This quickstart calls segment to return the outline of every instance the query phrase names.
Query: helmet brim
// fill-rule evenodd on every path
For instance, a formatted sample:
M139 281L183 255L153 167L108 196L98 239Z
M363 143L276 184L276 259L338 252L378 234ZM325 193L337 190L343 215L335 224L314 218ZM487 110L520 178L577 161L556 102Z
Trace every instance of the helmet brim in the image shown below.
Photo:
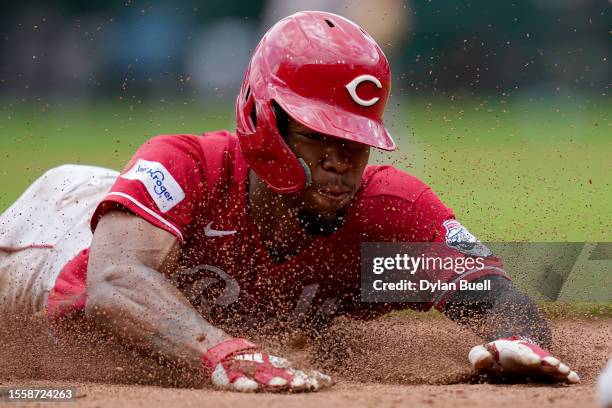
M320 101L309 99L293 93L276 88L276 95L274 99L287 113L293 119L305 126L319 133L363 144L387 151L395 150L396 146L395 142L383 123L357 114L340 109L336 106Z

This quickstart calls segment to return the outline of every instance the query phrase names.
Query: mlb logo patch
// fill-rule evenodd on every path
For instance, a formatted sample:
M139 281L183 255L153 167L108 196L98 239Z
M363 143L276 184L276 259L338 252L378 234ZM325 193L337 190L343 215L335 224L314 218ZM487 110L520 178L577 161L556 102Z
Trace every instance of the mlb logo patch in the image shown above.
M484 257L488 257L492 255L492 253L489 248L482 243L461 224L454 219L450 219L443 222L443 225L446 230L445 239L446 245L470 256Z

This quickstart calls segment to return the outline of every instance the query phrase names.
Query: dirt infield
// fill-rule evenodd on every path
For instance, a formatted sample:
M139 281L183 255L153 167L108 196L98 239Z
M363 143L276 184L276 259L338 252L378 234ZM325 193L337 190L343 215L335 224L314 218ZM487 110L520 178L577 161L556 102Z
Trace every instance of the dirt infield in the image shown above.
M45 334L43 325L28 322L27 329L11 323L0 337L0 386L72 386L77 388L77 404L53 404L57 406L111 407L132 406L150 408L160 406L225 406L230 407L250 405L271 407L332 406L348 407L356 406L491 407L556 407L595 406L594 386L597 375L612 352L612 318L553 320L552 325L554 339L553 352L580 374L583 383L574 386L547 384L492 384L472 375L466 358L469 348L480 341L476 336L445 319L414 316L395 316L368 322L340 320L323 338L313 342L294 338L280 345L268 340L268 346L306 365L318 366L333 374L336 384L333 388L316 394L276 395L266 394L246 395L217 391L207 388L200 374L161 366L155 361L122 350L110 343L101 346L80 338L57 345Z

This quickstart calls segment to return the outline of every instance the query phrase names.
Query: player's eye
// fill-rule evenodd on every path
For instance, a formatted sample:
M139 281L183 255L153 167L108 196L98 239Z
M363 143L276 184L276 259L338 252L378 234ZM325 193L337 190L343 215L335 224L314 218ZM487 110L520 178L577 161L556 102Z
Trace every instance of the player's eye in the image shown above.
M364 152L369 150L369 146L360 143L352 142L342 142L342 147L346 150L352 152Z
M317 133L300 133L300 135L309 139L312 140L320 141L325 139L326 138L322 135Z

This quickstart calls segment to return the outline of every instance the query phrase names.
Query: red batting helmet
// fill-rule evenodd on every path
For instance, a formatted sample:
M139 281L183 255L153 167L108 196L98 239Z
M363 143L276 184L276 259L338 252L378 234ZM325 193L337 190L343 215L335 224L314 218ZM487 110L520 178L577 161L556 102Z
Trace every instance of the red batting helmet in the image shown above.
M356 24L340 16L325 12L307 11L294 14L279 21L264 35L254 52L236 102L237 134L243 155L255 172L277 193L297 192L309 185L309 171L307 165L292 152L277 129L273 102L277 103L293 119L305 126L323 134L387 150L394 150L395 143L383 124L382 117L391 86L390 70L386 56L373 39Z

